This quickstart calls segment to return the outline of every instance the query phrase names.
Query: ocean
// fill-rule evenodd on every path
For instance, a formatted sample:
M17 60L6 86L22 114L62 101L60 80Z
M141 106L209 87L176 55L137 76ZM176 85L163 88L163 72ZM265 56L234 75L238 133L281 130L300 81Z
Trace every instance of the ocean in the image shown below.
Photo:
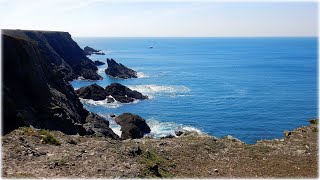
M88 46L104 51L106 55L93 55L88 57L93 60L99 60L106 63L106 58L111 58L138 72L139 79L117 79L108 77L104 72L108 65L99 66L98 73L105 79L96 81L76 80L70 82L75 89L95 83L104 87L113 82L120 83L147 96L151 99L138 101L129 104L113 103L109 104L104 101L81 100L86 109L106 117L111 123L111 128L120 135L120 128L108 115L113 114L119 115L125 112L137 114L145 119L151 128L151 134L156 137L160 137L173 134L176 129L189 129L219 137L231 135L247 143L254 143L258 140L265 139L283 138L283 130L290 130L309 123L308 119L318 117L317 98L317 38L86 38L74 37L75 40L81 48Z

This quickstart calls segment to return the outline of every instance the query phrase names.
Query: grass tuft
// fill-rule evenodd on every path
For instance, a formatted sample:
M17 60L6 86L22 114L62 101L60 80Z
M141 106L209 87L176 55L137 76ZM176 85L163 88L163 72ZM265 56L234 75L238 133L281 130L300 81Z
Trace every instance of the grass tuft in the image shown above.
M57 145L57 146L61 145L61 142L58 140L50 133L46 130L41 130L40 132L39 130L40 137L41 135L42 141L43 143L48 144Z

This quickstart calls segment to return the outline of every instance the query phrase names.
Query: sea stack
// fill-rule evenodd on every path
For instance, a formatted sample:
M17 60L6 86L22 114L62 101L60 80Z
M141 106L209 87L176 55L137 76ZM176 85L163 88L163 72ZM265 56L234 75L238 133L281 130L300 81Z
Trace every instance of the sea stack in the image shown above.
M114 102L115 100L122 103L128 103L132 102L137 99L143 100L144 99L148 99L148 97L143 95L139 92L131 89L125 86L118 83L113 83L104 88L96 84L88 85L90 86L81 87L80 89L76 90L76 92L80 98L87 99L91 99L96 101L108 99L108 103Z
M94 60L94 64L97 66L100 66L105 64L105 63L97 60L95 62Z
M85 56L86 55L90 55L94 54L99 55L104 55L106 54L100 51L102 50L96 50L88 46L87 45L84 49Z
M139 92L131 89L125 86L118 83L113 83L111 84L105 88L107 95L111 96L116 100L122 103L128 103L132 102L136 99L142 99L140 100L147 99L148 99L148 97L143 95Z
M145 120L141 117L140 116L129 113L124 113L119 116L115 118L116 123L120 125L121 127L122 134L121 135L121 139L131 139L142 138L144 134L152 132L149 126L147 124Z
M108 68L105 71L106 74L112 77L119 78L127 79L130 78L137 78L137 72L125 66L120 63L117 63L115 60L111 59L107 59Z

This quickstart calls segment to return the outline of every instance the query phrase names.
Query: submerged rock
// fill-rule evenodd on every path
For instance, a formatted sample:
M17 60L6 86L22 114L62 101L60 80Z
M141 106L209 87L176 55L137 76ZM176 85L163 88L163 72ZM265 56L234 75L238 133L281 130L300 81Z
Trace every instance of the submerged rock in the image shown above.
M136 99L147 99L148 97L143 95L139 92L131 89L118 83L113 83L111 84L105 88L107 95L109 95L113 97L116 100L122 103L128 103L132 102Z
M129 68L128 68L120 63L119 65L115 60L111 59L107 59L108 68L105 71L106 74L113 77L126 79L131 78L137 78L137 72Z
M137 115L136 115L129 113L123 113L123 114L115 118L116 123L120 125L121 127L122 134L121 135L121 139L131 139L142 138L145 133L150 133L151 131L150 127L149 127L144 119Z
M87 45L84 49L85 56L86 55L90 55L94 54L99 55L106 55L102 52L99 51L101 50L96 50L88 46Z
M84 99L91 99L96 101L101 100L102 100L106 99L107 95L107 93L104 88L96 84L93 84L89 86L81 87L80 89L76 90L76 92L78 95L80 97Z
M100 66L105 64L105 63L97 60L95 62L94 60L94 64L97 66Z

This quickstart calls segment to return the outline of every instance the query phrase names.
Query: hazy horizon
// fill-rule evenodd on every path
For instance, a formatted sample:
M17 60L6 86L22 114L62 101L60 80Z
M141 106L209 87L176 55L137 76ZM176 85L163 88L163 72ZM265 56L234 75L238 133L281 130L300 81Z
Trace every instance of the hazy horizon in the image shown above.
M175 1L171 2L154 2L140 1L132 2L124 1L120 2L97 0L71 0L67 1L59 0L51 2L44 2L37 0L28 1L10 0L0 0L0 24L2 29L22 29L41 30L64 31L68 32L74 37L161 37L180 37L184 38L189 37L220 37L224 38L229 37L242 37L246 38L255 37L318 37L318 11L316 2L234 2L204 1L196 2L192 1L180 2Z

